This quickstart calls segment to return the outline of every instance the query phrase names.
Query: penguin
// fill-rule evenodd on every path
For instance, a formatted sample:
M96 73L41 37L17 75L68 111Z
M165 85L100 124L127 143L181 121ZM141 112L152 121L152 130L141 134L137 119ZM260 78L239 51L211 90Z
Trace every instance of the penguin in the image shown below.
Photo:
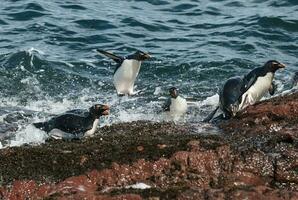
M297 89L298 85L298 72L294 72L296 73L294 74L292 84L292 88L296 87Z
M218 119L228 119L236 115L236 114L239 110L239 106L242 100L242 94L241 89L243 86L243 78L238 76L237 77L233 77L228 79L220 90L219 95L219 104L215 109L215 110L210 113L203 121L204 122L209 122L213 117L219 109L224 113L215 118Z
M172 87L169 89L169 93L170 97L163 107L163 110L168 113L169 113L171 117L179 117L185 114L186 114L187 110L187 103L186 99L180 96L177 88L176 87Z
M139 72L142 61L144 61L152 57L148 54L138 50L134 54L123 57L118 56L103 50L97 49L97 52L106 56L112 59L118 64L115 69L114 71L113 78L113 82L116 89L118 95L120 96L129 95L133 95L134 93L134 84Z
M44 122L32 123L35 127L44 131L48 133L52 137L56 139L70 139L79 137L84 136L90 136L94 135L98 125L100 116L109 115L109 106L101 104L96 104L89 108L89 112L84 112L81 110L68 111L63 114L53 118L48 121Z
M216 113L219 108L223 111L223 115L219 118L228 119L235 116L237 112L241 111L248 106L257 103L268 91L272 96L275 93L276 87L273 81L274 75L277 70L285 67L285 65L275 60L269 60L261 67L255 68L242 78L240 77L235 77L227 80L224 85L220 92L219 97L220 97L219 106L206 117L202 122L209 122L213 117Z
M243 84L241 90L242 96L242 100L239 106L239 110L241 110L247 107L247 106L255 104L257 102L269 91L270 95L274 95L276 88L276 87L273 82L273 79L276 71L279 69L285 68L285 65L275 60L269 60L261 67L256 68L249 72L243 79Z

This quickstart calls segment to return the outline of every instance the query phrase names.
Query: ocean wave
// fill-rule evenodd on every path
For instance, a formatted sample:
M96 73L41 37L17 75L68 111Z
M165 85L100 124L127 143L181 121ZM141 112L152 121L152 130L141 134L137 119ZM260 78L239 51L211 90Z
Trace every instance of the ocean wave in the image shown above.
M117 27L111 24L107 21L105 20L89 19L84 19L82 20L77 20L73 22L76 23L82 27L84 28L100 30L105 30L115 28Z
M278 17L261 17L260 19L259 17L258 23L261 27L268 28L278 28L291 32L298 32L298 20L283 20L282 18Z
M11 13L9 13L8 16L9 16L11 20L22 21L27 21L32 20L36 18L42 17L43 16L48 14L41 12L32 10L28 10L26 11Z
M68 4L66 5L59 5L63 8L69 9L80 10L86 10L87 8L81 5L73 4Z
M134 18L126 18L120 21L127 26L134 27L140 27L145 29L149 31L156 32L163 31L167 31L165 32L171 31L171 28L161 23L153 22L155 23L146 23L141 21Z
M186 117L185 121L193 123L200 121L214 107L218 90L227 78L237 75L243 75L253 68L263 65L267 60L274 59L287 63L288 68L283 72L277 73L275 77L279 84L287 88L289 78L298 65L297 54L297 0L277 1L273 0L251 1L204 1L134 0L122 2L87 0L83 2L45 1L4 1L1 6L0 73L0 128L4 133L2 138L16 138L12 144L22 144L16 141L30 142L30 131L34 131L29 126L32 122L46 120L69 109L81 108L85 109L95 103L108 103L111 107L111 115L102 121L101 125L145 119L154 121L163 120L157 112L168 96L168 89L172 86L178 87L183 96L194 97L197 101L190 115ZM117 64L93 51L98 48L111 51L124 57L138 50L147 51L155 57L143 63L138 77L135 83L137 94L129 98L117 98L113 84L113 72ZM32 141L45 142L43 137L36 139L32 135ZM13 107L19 110L8 109Z
M28 10L42 11L46 11L46 9L44 8L39 4L35 2L36 3L29 3L24 6L25 9Z

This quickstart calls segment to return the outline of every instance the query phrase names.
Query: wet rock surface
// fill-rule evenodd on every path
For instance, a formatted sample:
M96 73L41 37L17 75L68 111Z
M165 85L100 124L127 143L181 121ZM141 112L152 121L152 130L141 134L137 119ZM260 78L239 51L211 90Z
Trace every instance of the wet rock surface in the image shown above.
M286 96L274 98L249 107L234 119L223 122L218 125L223 132L211 135L194 133L191 125L177 125L170 123L155 123L142 121L138 122L118 124L100 129L95 137L77 141L52 141L40 146L26 146L4 149L0 151L0 196L4 199L40 199L44 198L53 199L170 199L298 199L298 93Z

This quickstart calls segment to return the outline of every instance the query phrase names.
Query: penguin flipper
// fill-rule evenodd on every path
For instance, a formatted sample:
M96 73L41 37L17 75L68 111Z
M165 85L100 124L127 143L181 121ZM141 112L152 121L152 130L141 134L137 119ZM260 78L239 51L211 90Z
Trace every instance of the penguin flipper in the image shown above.
M162 106L163 111L170 111L171 99L168 99L166 103Z
M37 123L33 123L33 127L34 126L37 128L45 131L46 127L46 124L43 122L39 122Z
M207 122L206 123L210 121L216 113L219 108L219 106L218 106L203 120L203 122Z
M241 96L255 83L257 79L257 75L254 73L250 73L244 77L243 80L243 86L241 88L241 93L240 97Z
M120 63L123 61L123 58L114 54L111 53L103 50L97 49L97 53L98 52L114 60L115 62Z
M272 81L270 88L269 89L269 93L271 96L274 95L277 89L277 85L273 82Z

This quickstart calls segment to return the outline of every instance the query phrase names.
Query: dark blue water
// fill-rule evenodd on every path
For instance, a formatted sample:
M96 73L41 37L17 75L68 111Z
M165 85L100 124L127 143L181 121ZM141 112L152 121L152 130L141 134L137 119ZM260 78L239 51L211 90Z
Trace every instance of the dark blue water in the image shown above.
M298 0L292 0L186 0L182 1L158 0L103 0L99 1L95 0L42 1L38 0L8 0L1 3L0 12L0 120L1 138L10 137L15 130L19 133L14 140L23 142L40 141L39 135L36 139L31 135L33 131L26 126L32 122L47 119L51 116L75 108L87 108L96 102L107 103L112 106L111 116L103 121L101 125L142 119L159 120L156 110L162 105L169 87L176 86L184 96L195 97L198 101L187 119L193 122L201 120L216 104L217 98L216 93L225 80L232 76L245 74L250 70L263 64L268 60L275 59L288 65L286 70L277 73L275 78L280 92L290 85L291 74L298 69ZM108 50L120 55L130 54L138 49L149 52L155 57L151 61L143 63L136 85L137 96L120 100L116 96L112 80L112 76L115 66L113 62L100 56L93 50L97 48Z

